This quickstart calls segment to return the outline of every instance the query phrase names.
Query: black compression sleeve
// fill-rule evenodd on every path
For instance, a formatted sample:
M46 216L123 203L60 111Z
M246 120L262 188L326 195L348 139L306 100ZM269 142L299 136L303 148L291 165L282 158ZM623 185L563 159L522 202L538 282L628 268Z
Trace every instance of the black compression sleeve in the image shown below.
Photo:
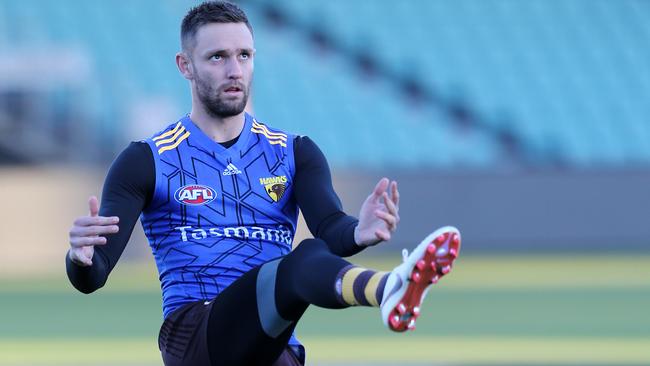
M99 213L100 216L116 216L120 219L118 233L106 236L107 244L94 246L93 265L89 267L84 267L74 264L66 254L66 267L68 278L75 288L84 293L90 293L103 286L122 253L129 239L141 212L148 204L152 197L155 185L155 168L151 149L143 142L133 142L118 156L111 166L105 179Z
M307 225L314 236L323 239L327 244L332 252L340 256L346 257L359 253L363 248L354 242L354 230L359 222L356 218L347 215L343 212L340 200L333 188L330 170L326 158L314 142L306 136L299 136L294 139L294 152L296 167L296 173L294 179L294 193Z

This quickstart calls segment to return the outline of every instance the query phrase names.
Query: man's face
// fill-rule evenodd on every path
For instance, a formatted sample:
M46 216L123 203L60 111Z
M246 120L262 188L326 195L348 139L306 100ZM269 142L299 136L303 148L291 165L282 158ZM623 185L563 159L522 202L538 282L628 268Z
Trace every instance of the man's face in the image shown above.
M252 34L244 23L210 23L199 28L195 36L195 45L191 51L191 60L194 71L195 92L208 113L214 117L228 117L240 114L244 111L248 100L253 72L253 61L254 51Z

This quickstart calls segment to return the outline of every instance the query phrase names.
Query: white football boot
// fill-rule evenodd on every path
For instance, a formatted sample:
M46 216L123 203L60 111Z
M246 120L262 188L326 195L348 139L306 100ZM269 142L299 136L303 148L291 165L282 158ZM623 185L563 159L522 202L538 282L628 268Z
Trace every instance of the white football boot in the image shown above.
M460 249L461 239L460 233L455 227L447 226L435 231L424 239L409 255L407 249L403 251L404 262L392 270L387 278L380 307L383 323L396 333L415 329L415 323L420 313L420 307L431 285L437 283L440 278L450 272L454 261L457 257Z

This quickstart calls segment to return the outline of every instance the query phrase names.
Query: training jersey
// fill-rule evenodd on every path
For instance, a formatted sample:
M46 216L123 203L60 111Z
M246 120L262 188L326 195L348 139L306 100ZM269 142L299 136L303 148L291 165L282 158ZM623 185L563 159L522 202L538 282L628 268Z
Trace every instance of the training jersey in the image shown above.
M295 170L293 144L294 136L269 127L246 113L244 127L236 143L227 148L209 138L187 116L146 140L153 153L155 168L155 189L150 203L141 215L141 221L158 268L162 291L164 318L182 305L200 300L209 301L218 295L235 280L251 269L290 252L298 216L298 206L292 193Z

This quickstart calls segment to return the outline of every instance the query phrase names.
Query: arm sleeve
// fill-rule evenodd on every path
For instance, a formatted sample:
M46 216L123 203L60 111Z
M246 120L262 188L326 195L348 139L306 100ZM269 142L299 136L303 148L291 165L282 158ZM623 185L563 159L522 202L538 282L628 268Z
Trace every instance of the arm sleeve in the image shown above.
M298 204L302 212L308 227L314 236L324 240L334 254L345 257L359 253L363 248L354 242L354 231L358 222L356 218L345 214L342 209L341 202L333 188L330 170L326 158L314 142L306 136L299 136L294 139L294 153L296 165L296 173L294 179L294 193Z
M145 142L133 142L118 156L111 166L104 183L99 214L101 216L119 216L119 233L107 235L107 244L95 246L92 261L92 266L86 267L80 266L71 261L66 253L66 269L69 280L75 288L84 293L91 293L104 285L108 277L124 250L140 214L150 201L155 187L155 169L152 152Z

